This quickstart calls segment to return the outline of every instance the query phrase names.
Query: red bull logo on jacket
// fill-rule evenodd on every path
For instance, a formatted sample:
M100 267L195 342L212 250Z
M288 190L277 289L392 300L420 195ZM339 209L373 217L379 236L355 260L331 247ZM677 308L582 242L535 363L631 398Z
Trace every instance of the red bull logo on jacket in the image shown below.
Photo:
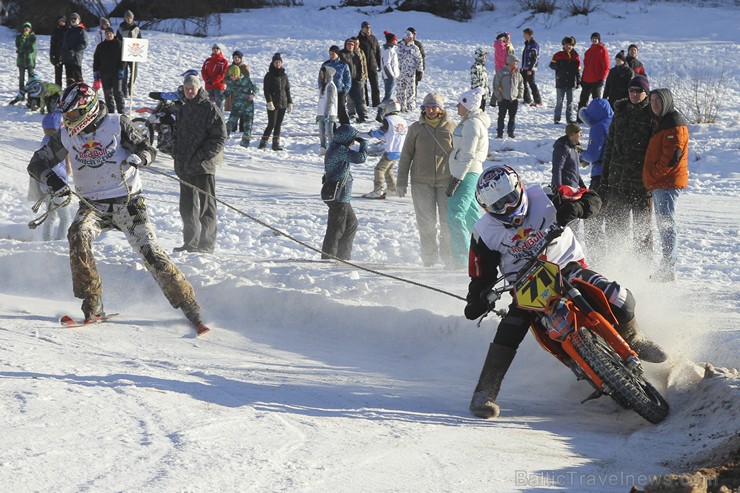
M74 160L82 165L80 168L86 166L94 168L102 166L106 161L112 157L116 150L116 144L115 140L107 145L104 145L100 142L91 139L82 144L79 149L73 145L73 150L75 151Z

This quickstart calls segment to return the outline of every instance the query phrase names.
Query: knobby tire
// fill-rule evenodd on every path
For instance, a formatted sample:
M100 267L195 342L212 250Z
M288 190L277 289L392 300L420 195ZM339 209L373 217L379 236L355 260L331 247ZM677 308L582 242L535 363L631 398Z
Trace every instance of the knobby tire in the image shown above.
M571 341L576 351L609 388L609 395L624 408L631 409L651 423L656 424L664 420L669 414L669 407L667 403L657 390L639 374L630 370L625 366L617 353L597 334L583 328L578 328L571 337Z

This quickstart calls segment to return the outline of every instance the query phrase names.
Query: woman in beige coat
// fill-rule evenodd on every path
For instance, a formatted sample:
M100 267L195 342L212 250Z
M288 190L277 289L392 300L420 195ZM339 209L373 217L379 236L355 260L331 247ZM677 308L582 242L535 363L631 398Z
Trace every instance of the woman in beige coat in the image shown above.
M456 124L444 109L444 98L438 94L430 93L423 99L422 111L418 121L410 125L404 144L398 166L397 193L400 198L407 194L410 179L412 197L420 239L422 263L426 266L433 266L440 258L447 267L454 267L450 251L450 237L447 225L447 198L446 191L452 178L449 168L449 155L452 149L452 134Z

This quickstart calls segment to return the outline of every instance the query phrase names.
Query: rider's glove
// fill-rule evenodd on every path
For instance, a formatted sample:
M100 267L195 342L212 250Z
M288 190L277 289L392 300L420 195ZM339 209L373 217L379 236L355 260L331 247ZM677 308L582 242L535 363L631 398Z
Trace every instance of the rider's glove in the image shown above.
M144 160L139 156L135 154L131 154L126 160L126 163L133 167L137 168L142 165L144 164Z
M70 192L69 186L56 174L52 172L46 179L46 184L53 189L52 190L55 195L60 196L68 195Z

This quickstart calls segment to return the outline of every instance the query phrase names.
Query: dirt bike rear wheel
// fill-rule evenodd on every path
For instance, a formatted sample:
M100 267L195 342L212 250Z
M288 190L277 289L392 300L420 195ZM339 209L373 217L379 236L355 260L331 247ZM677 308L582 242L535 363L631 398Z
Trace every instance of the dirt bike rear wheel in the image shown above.
M153 144L154 140L154 131L151 125L146 118L134 118L131 120L132 124L140 133L146 137L150 144Z
M660 423L669 415L669 407L667 403L657 390L639 374L632 371L625 366L617 353L598 335L586 329L578 328L571 337L571 341L576 351L590 367L604 382L610 389L609 395L618 403L625 408L633 410L648 421L654 424Z

